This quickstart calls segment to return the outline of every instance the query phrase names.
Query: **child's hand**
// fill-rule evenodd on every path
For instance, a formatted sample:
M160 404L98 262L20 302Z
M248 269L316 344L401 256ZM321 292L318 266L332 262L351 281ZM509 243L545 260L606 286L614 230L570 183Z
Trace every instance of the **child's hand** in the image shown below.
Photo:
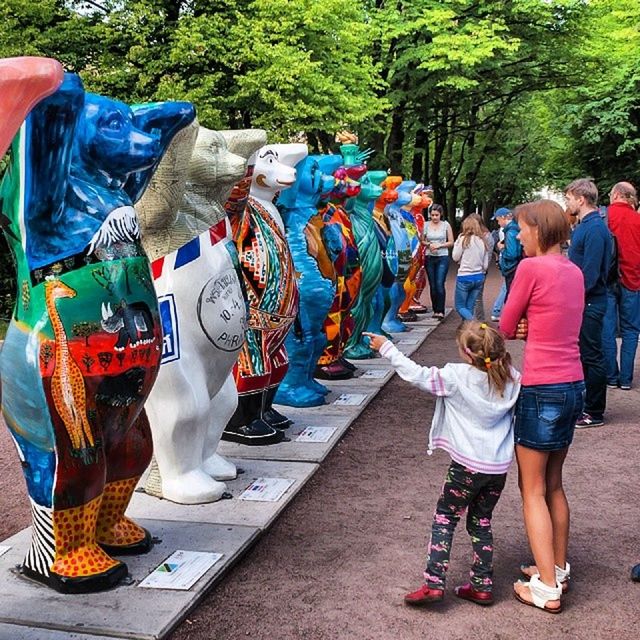
M518 323L516 330L516 339L526 340L528 335L528 321L526 317L522 317Z
M368 332L363 332L362 335L369 338L369 345L373 350L379 351L382 345L387 342L387 338L383 336L376 334Z

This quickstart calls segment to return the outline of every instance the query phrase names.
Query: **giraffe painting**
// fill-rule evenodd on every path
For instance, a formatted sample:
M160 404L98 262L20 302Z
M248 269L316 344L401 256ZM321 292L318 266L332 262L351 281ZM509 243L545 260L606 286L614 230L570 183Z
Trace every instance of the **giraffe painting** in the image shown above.
M86 415L86 395L84 379L80 368L73 359L70 353L65 330L55 305L55 300L62 298L72 298L76 296L76 291L60 280L49 278L45 284L45 303L55 337L54 362L54 372L51 379L51 391L55 408L63 422L69 436L73 449L77 451L85 450L88 446L93 447L95 443L91 428Z

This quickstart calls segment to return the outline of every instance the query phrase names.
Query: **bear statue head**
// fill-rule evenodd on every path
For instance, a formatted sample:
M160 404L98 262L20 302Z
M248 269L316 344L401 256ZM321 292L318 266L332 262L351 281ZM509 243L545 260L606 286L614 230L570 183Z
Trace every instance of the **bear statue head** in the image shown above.
M320 163L321 156L313 155L304 159L296 165L297 178L295 184L290 188L282 192L278 200L278 207L289 209L297 207L316 207L321 195L331 191L335 183L334 177L330 174L323 173Z

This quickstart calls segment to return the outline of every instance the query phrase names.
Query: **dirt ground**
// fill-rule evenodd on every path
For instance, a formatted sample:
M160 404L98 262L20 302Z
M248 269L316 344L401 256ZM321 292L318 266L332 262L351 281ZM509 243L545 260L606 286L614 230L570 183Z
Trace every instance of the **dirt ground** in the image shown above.
M610 391L606 426L577 432L566 465L565 482L573 514L569 557L572 567L572 591L566 596L564 613L555 617L516 602L510 590L520 563L530 558L522 521L515 465L511 469L506 488L494 515L496 605L487 609L455 598L452 587L466 581L472 548L462 525L456 533L445 601L429 609L412 609L403 605L402 596L420 585L430 520L449 459L442 451L426 456L427 435L435 401L395 377L371 403L278 520L173 633L170 640L335 640L436 640L504 640L561 637L571 639L636 639L640 637L640 585L629 581L630 566L640 561L640 488L639 428L637 423L640 389ZM30 524L20 465L5 432L0 433L0 455L4 472L0 478L0 502L4 516L0 524L0 540ZM454 335L459 320L454 312L428 339L413 358L424 364L442 365L456 358ZM492 302L499 282L493 272L484 299ZM519 362L522 344L513 343L512 352Z

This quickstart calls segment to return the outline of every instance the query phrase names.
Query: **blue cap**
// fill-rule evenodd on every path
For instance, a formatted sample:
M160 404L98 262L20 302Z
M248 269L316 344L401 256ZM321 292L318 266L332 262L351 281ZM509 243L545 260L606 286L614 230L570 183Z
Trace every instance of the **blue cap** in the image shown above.
M499 207L494 213L491 219L494 220L500 217L504 217L512 214L512 211L506 207Z

